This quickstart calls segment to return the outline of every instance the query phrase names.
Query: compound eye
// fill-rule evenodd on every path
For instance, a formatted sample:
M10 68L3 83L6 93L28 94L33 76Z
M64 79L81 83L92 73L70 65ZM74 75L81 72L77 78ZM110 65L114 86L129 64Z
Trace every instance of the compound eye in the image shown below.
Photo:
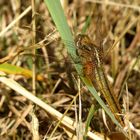
M87 45L83 45L82 47L84 50L91 51L91 47Z

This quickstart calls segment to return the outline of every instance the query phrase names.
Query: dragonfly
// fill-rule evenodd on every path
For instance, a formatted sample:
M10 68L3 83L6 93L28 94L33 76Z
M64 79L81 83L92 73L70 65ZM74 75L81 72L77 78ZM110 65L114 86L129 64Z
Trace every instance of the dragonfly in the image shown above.
M75 40L77 53L79 56L81 60L83 66L83 70L84 74L87 78L91 80L96 90L100 92L102 94L110 108L116 119L119 121L122 126L124 125L122 120L120 116L116 114L121 114L121 109L119 104L116 98L113 93L108 81L105 75L103 64L103 47L95 44L95 43L91 42L93 41L86 35L81 34L77 36ZM0 58L0 63L4 63L5 62L12 58L13 58L27 50L24 48L20 48L22 49L18 49L18 51L13 54L8 56L1 59ZM32 46L26 49L29 50L35 48L42 48L40 47L45 45L40 44L43 42L40 42L34 46ZM49 41L48 44L50 43Z
M103 55L103 47L104 46L95 44L87 35L83 34L79 34L76 38L75 40L76 44L77 53L81 60L81 62L83 66L83 70L84 76L90 80L97 91L99 91L103 96L109 106L109 107L111 111L114 115L117 120L119 121L122 126L124 126L124 124L122 118L117 114L121 114L121 108L117 99L114 95L113 91L109 83L104 71L103 62L104 58Z

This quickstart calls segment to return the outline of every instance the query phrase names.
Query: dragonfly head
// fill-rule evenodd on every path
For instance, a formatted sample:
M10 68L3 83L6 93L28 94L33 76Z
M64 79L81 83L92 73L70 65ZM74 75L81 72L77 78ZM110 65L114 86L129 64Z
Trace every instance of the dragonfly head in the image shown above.
M92 42L90 38L86 35L84 34L79 34L78 36L77 34L76 41L76 45L77 49L86 50L87 51L91 51Z

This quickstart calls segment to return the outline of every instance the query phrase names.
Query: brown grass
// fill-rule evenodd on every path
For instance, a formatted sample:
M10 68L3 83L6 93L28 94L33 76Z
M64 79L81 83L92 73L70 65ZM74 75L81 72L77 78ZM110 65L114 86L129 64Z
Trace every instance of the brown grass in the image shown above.
M74 127L70 128L65 126L65 122L60 125L58 123L62 116L58 117L53 111L48 114L41 105L33 107L33 103L38 105L38 101L34 102L30 102L28 98L20 95L6 85L1 82L0 85L1 90L0 97L0 139L43 139L48 139L51 135L51 139L67 139L81 139L84 134L81 129L85 127L85 123L87 118L90 107L93 103L98 104L91 96L82 83L79 82L78 76L70 60L65 47L64 46L56 29L44 2L39 2L35 4L36 6L35 15L32 19L32 12L33 7L29 1L7 1L1 0L0 5L0 62L2 63L6 62L30 70L35 76L39 75L41 78L32 80L32 77L27 76L23 73L6 72L6 77L15 80L27 90L35 94L36 97L44 102L63 115L67 109L66 117L67 115L71 121L79 122L80 128L75 132ZM105 69L110 81L114 87L114 91L120 102L124 111L123 115L130 140L136 140L140 139L140 66L139 60L140 48L140 23L139 18L140 4L139 0L135 1L135 3L128 1L125 3L121 0L117 3L113 2L106 3L102 1L82 0L72 0L67 3L62 4L70 27L74 35L81 32L85 24L87 17L90 16L91 18L89 25L86 32L91 38L99 43L107 39L107 41L104 46L105 64ZM104 116L99 107L94 114L89 127L92 132L98 131L98 137L109 137L113 140L118 139L124 140L125 139L116 127L106 115ZM80 100L76 98L79 91L81 96ZM32 71L33 65L32 59L34 62L35 67ZM36 53L32 51L36 48ZM33 89L37 89L34 93Z

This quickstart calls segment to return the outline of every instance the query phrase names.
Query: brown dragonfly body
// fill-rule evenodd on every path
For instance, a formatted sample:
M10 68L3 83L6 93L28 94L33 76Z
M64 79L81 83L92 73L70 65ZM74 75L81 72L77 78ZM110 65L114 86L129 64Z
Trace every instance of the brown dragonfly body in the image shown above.
M82 65L83 65L83 70L84 74L87 78L91 80L96 90L100 92L102 94L106 101L109 106L110 110L111 110L115 117L120 123L123 127L124 126L123 122L120 116L118 115L121 113L121 109L118 102L113 93L108 83L108 81L105 75L103 65L103 50L102 46L99 46L95 45L87 35L78 35L76 39L76 42L77 52L80 57Z

